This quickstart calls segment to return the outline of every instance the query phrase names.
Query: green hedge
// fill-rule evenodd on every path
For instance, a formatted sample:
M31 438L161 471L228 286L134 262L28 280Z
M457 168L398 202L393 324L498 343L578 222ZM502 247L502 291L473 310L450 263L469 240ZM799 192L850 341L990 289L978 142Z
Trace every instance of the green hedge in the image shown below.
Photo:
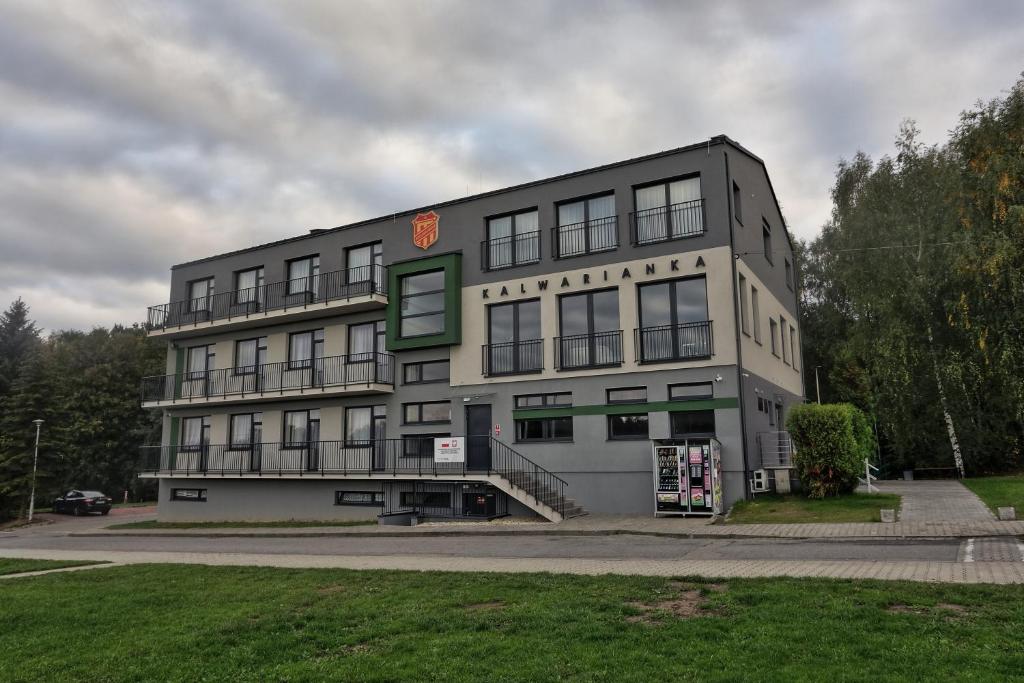
M806 404L791 408L786 424L793 441L794 449L793 461L799 478L809 498L821 498L851 492L857 487L857 479L864 468L864 459L872 457L874 438L868 419L862 411L850 404Z

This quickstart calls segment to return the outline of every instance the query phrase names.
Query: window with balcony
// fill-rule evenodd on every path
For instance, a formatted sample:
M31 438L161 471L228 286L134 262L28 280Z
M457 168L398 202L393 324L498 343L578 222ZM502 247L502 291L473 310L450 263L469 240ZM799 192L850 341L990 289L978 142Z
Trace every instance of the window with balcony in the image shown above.
M345 440L347 444L360 444L380 440L386 438L386 406L382 405L371 406L349 407L345 408Z
M320 410L293 410L283 412L283 447L288 449L307 448L319 442L320 434Z
M324 329L318 329L310 331L291 333L288 339L288 365L289 369L311 368L319 364L318 362L323 358L324 336Z
M449 437L450 433L428 433L426 434L403 435L402 440L402 451L403 457L412 458L417 458L432 459L434 454L434 438L440 438Z
M345 256L346 267L345 276L345 281L349 288L349 293L367 293L382 292L384 283L383 254L381 241L346 249Z
M241 309L232 312L239 312L257 310L257 304L264 300L264 288L265 282L264 269L263 266L235 272L235 299L234 304Z
M306 257L291 260L287 262L287 295L305 295L309 298L314 298L319 290L320 259L318 254Z
M650 362L704 358L713 355L711 323L708 319L708 309L705 276L701 276L639 286L639 302L640 326L636 331L636 344L639 361Z
M215 293L214 278L210 277L194 280L188 283L188 310L192 313L203 313L208 314L212 309L212 299Z
M399 326L399 337L404 338L427 336L445 333L445 274L444 269L404 276L400 279Z
M482 245L484 268L489 271L538 262L540 258L540 237L538 213L536 209L487 219L487 239Z
M618 247L617 219L614 193L601 196L563 203L557 205L556 256L562 258L613 250Z
M633 239L634 243L640 245L665 241L700 235L704 233L703 203L699 176L667 182L662 182L636 188L634 192L635 210L632 216Z
M229 429L229 448L235 450L243 450L250 449L262 442L262 413L252 413L234 414L230 416Z
M181 418L181 426L180 447L182 451L198 451L203 450L210 445L210 438L211 420L210 416L201 416Z
M484 346L484 374L488 376L510 374L540 372L543 368L543 341L541 337L540 308L540 299L532 299L488 306L488 344Z
M556 369L570 369L618 365L622 363L622 336L619 328L618 289L608 289L564 296L559 297L559 336L555 340Z
M259 367L266 364L267 348L267 337L262 337L240 340L235 342L235 366L234 371L236 375L257 373Z
M378 354L384 353L386 349L385 330L385 320L377 321L352 325L348 326L348 363L371 362L378 358Z

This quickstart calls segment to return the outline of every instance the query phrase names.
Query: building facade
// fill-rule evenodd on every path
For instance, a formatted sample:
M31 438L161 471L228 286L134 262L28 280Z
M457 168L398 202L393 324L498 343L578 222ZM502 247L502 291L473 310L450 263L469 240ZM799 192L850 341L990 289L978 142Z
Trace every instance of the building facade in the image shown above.
M163 443L143 448L141 476L159 478L159 515L163 520L334 519L409 513L441 517L539 515L555 521L581 513L652 514L655 510L655 444L710 444L720 453L720 498L725 507L749 495L757 470L788 465L783 421L788 407L804 400L793 249L763 161L722 135L698 144L173 266L170 303L149 309L148 334L168 340L167 371L142 383L142 405L163 412ZM447 438L454 438L454 456L443 456Z

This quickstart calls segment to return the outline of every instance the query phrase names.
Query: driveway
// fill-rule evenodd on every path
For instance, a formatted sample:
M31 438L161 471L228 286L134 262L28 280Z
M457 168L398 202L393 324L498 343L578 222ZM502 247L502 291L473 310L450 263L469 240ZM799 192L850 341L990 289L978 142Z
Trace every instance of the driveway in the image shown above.
M78 517L51 513L36 513L35 518L45 523L24 527L20 527L5 533L18 533L22 535L29 533L34 536L62 536L75 532L97 530L112 524L151 520L156 519L156 505L144 507L121 507L113 508L107 516L97 514ZM5 532L0 532L1 539Z

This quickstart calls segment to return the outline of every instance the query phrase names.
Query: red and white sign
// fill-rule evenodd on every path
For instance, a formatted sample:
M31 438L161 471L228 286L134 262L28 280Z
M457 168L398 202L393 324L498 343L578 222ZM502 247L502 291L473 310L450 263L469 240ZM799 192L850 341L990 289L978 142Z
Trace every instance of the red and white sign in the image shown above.
M434 439L434 461L437 463L460 463L465 462L464 443L463 437L442 437Z
M428 212L417 214L412 221L413 242L415 246L425 250L431 246L437 241L439 233L439 216L434 210Z
M501 428L500 424L495 424L494 427L494 432L495 436L500 436L501 432Z

